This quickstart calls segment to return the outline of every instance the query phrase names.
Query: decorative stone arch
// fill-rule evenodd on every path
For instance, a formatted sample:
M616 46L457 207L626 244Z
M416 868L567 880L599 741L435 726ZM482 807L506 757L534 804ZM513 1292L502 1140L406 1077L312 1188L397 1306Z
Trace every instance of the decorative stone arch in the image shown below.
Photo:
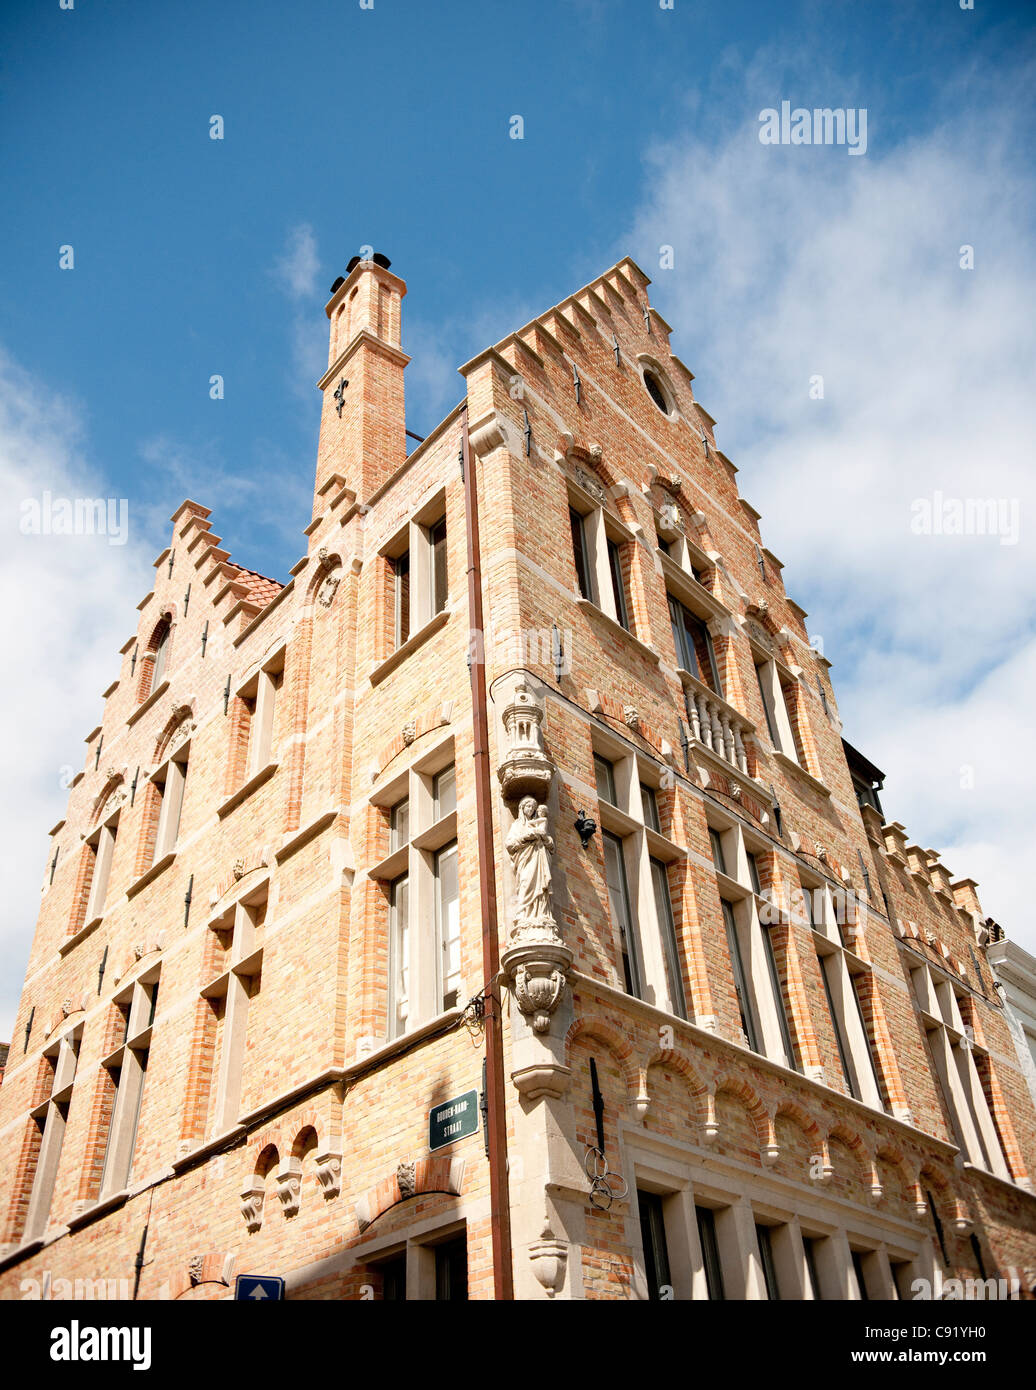
M364 1231L389 1209L416 1196L434 1193L456 1196L461 1194L466 1160L447 1154L417 1160L401 1161L393 1171L363 1193L353 1207L360 1232Z
M318 550L313 572L307 584L303 608L307 613L314 614L331 607L345 572L344 562L340 553L323 546Z
M710 1143L719 1136L719 1127L715 1112L715 1098L722 1094L730 1095L743 1106L758 1138L761 1153L765 1154L776 1145L773 1123L769 1114L755 1090L745 1079L726 1073L717 1077L713 1086L709 1088L709 1102L710 1118L714 1127L714 1133L709 1135L709 1121L706 1122L706 1134Z
M565 1049L566 1061L570 1063L572 1045L579 1038L594 1037L604 1044L615 1060L625 1085L627 1102L639 1078L639 1070L633 1061L632 1047L627 1039L616 1029L601 1020L580 1018L572 1023L565 1037Z
M109 768L106 773L106 780L100 792L94 800L91 810L90 825L95 825L105 812L109 813L124 801L126 796L125 784L126 780L125 771ZM111 807L106 803L112 802Z
M279 1162L281 1138L276 1128L269 1128L256 1135L247 1152L249 1156L250 1174L241 1195L241 1213L249 1233L257 1232L262 1227L268 1180Z
M706 1113L704 1098L708 1092L708 1086L686 1056L675 1049L657 1048L646 1057L637 1069L638 1092L633 1104L638 1119L642 1120L646 1117L651 1101L648 1079L652 1066L664 1066L678 1073L686 1083L694 1104L693 1118L696 1123L704 1123Z
M904 1194L913 1199L916 1206L916 1185L902 1150L888 1140L877 1142L874 1152L875 1167L879 1161L884 1161L896 1170L902 1184ZM883 1190L883 1196L888 1195Z
M157 766L174 743L180 742L194 731L195 697L192 696L188 701L175 704L156 742L152 760L153 764Z

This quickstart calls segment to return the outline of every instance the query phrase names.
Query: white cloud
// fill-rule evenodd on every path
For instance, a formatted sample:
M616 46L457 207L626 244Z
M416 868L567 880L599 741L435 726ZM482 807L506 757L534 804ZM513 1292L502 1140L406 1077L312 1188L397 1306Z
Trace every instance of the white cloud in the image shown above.
M78 410L32 379L0 350L0 589L4 594L4 648L7 658L4 704L6 734L0 755L6 796L0 803L0 865L4 886L4 916L0 929L0 1039L9 1041L38 911L49 846L47 831L62 817L67 798L62 769L84 767L84 736L102 714L102 694L119 670L119 648L132 633L137 600L150 586L157 545L131 507L127 544L111 546L104 535L56 535L22 534L23 505L49 491L53 499L105 498L109 489L82 458Z
M309 298L315 294L317 289L317 278L320 268L315 236L312 227L305 222L294 227L289 233L284 251L275 264L274 272L285 292L295 299Z
M745 120L718 142L688 134L650 152L645 197L625 244L653 279L652 298L675 328L673 347L697 374L696 393L717 420L719 443L739 466L742 492L763 514L763 538L785 562L788 591L810 610L810 631L823 635L847 736L889 773L884 808L924 845L941 850L953 874L978 878L984 907L1023 945L1036 950L1036 933L1021 870L1029 859L1032 821L1026 776L1036 753L1029 710L1036 668L1036 553L1029 530L1036 524L1036 483L1030 463L1036 411L1031 375L1036 353L1036 262L1030 238L1035 189L1017 159L1032 75L969 73L963 120L959 89L947 95L948 116L891 149L883 148L881 111L871 109L868 156L849 159L844 148L764 147L758 141L757 111L788 94L786 74L775 88L757 64L746 74ZM910 503L937 493L956 498L1000 498L1019 503L1020 539L1003 546L994 536L913 535ZM676 248L675 270L655 270L663 244ZM975 270L959 269L959 247L975 247ZM824 377L824 401L808 397L812 374ZM974 766L974 788L960 785L963 765Z

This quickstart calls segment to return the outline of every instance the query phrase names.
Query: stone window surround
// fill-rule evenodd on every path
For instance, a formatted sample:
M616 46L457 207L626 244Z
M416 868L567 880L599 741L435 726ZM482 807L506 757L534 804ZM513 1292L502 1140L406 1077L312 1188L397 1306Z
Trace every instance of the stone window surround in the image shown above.
M860 925L855 922L844 923L843 928L846 939L844 943L837 921L837 909L830 882L807 870L799 869L799 876L803 891L809 894L816 914L817 890L821 890L819 919L804 923L810 928L817 956L823 958L822 970L833 960L834 981L827 975L827 985L837 1016L831 1019L832 1026L840 1035L852 1075L849 1081L857 1093L856 1098L878 1110L884 1110L876 1062L853 977L871 974L871 966L853 949ZM814 1079L824 1080L822 1074Z
M368 1246L354 1247L352 1253L358 1256L356 1266L380 1264L406 1254L406 1301L436 1301L436 1247L461 1235L467 1235L467 1221L454 1212L445 1216L422 1222L403 1233L397 1232Z
M780 1019L784 1003L776 998L763 934L767 929L760 920L760 906L764 901L752 884L747 854L771 853L771 845L762 836L754 837L737 818L715 811L710 804L706 813L708 826L719 833L726 873L712 864L719 896L730 904L733 914L753 1015L764 1053L770 1060L796 1071L794 1055L787 1057ZM750 1046L746 1037L742 1045ZM788 1019L789 1034L793 1030Z
M408 1009L406 1034L411 1032L443 1014L441 978L441 953L435 906L435 853L457 840L457 809L435 820L434 788L435 776L455 763L454 735L450 732L401 769L370 797L369 805L383 811L387 827L391 808L404 799L409 801L409 839L368 870L368 876L386 886L404 876L408 877ZM392 1007L391 978L386 1003L386 1029L384 1037L360 1040L361 1051L393 1041L397 1035L390 1018ZM462 980L458 998L465 996Z
M662 922L658 920L650 862L652 858L667 865L685 858L686 850L645 824L640 788L642 782L657 792L661 781L657 764L595 728L593 734L593 752L612 763L618 805L613 805L598 797L598 819L602 829L621 838L641 986L646 1002L680 1019L687 1015L676 1010L670 991ZM683 970L684 964L677 937L675 966L680 969L680 986L686 1001L689 993ZM608 919L617 933L609 904Z
M768 1299L755 1227L757 1223L770 1226L777 1279L783 1301L813 1300L803 1238L819 1241L817 1265L821 1297L829 1302L860 1299L851 1251L859 1251L870 1300L894 1300L906 1281L923 1277L934 1283L936 1260L928 1230L909 1230L901 1220L867 1220L858 1207L826 1193L811 1200L800 1185L774 1175L747 1175L736 1161L711 1153L707 1169L685 1147L654 1133L649 1136L624 1122L620 1129L621 1170L629 1183L635 1259L633 1287L636 1298L647 1299L645 1264L633 1193L639 1188L661 1195L672 1286L677 1301L708 1298L694 1206L707 1206L715 1212L717 1241L727 1301Z
M45 1048L42 1055L54 1059L54 1071L50 1095L30 1112L32 1123L43 1122L36 1166L22 1234L22 1244L43 1236L47 1227L63 1142L67 1110L71 1099L84 1023L80 1023L61 1035Z
M192 741L188 739L168 752L150 774L148 780L159 792L161 801L150 868L155 868L174 852L179 839L179 831Z
M1007 1182L1014 1183L972 1054L973 1049L987 1051L971 1038L963 1022L958 1002L968 992L947 974L932 968L932 963L922 958L909 969L911 987L932 1058L940 1092L951 1121L951 1126L969 1163Z
M632 608L632 596L626 587L624 595L628 624L622 624L615 602L607 543L610 539L621 548L634 542L634 534L607 505L566 474L567 505L582 517L584 542L592 594L580 599L596 609L632 636L636 636Z
M397 617L393 618L393 631L389 651L381 653L381 660L392 657L397 651L410 650L410 643L444 612L448 611L451 599L450 573L447 567L447 590L442 607L436 611L434 604L434 551L430 537L431 529L440 521L447 520L447 547L449 543L449 525L446 513L446 487L442 483L378 549L381 560L390 564L402 554L410 553L409 623L407 639L400 640ZM394 615L396 606L395 582L389 586Z
M84 933L103 918L122 809L121 805L99 824L85 839L85 844L94 856L89 895L85 911L83 929Z
M208 921L209 931L232 933L222 970L201 988L201 995L210 1000L225 998L222 1038L218 1070L210 1080L211 1116L206 1128L215 1136L232 1129L238 1121L243 1082L248 1015L255 990L254 979L262 973L263 945L257 943L257 909L269 906L270 877L268 872L262 880Z
M101 1067L109 1072L119 1070L108 1127L99 1201L103 1202L126 1189L129 1183L137 1140L153 1023L150 1017L154 991L160 979L161 963L157 963L144 971L117 993L111 1001L113 1007L127 1006L126 1037L101 1061Z
M284 675L287 642L283 639L240 683L234 692L237 699L254 702L254 710L250 713L248 744L244 780L245 784L249 783L275 761L272 751L272 743L276 706Z

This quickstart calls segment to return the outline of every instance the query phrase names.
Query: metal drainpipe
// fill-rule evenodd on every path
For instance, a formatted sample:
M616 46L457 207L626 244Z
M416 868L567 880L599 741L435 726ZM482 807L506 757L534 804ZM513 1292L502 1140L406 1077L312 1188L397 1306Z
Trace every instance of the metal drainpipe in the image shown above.
M462 439L468 566L468 603L471 632L478 635L472 646L470 670L472 698L476 812L484 977L487 985L485 1016L491 1218L495 1300L513 1300L512 1260L507 1155L502 1020L495 996L500 971L493 833L493 808L489 756L487 705L483 638L484 629L481 576L477 488L468 432L468 412L465 400L462 418Z

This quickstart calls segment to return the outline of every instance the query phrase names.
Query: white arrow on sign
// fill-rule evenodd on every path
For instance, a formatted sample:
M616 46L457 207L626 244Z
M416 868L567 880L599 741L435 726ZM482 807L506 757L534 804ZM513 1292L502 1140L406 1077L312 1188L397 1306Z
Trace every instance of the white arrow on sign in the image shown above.
M268 1297L265 1291L261 1285L258 1285L249 1296L252 1299L264 1299Z

